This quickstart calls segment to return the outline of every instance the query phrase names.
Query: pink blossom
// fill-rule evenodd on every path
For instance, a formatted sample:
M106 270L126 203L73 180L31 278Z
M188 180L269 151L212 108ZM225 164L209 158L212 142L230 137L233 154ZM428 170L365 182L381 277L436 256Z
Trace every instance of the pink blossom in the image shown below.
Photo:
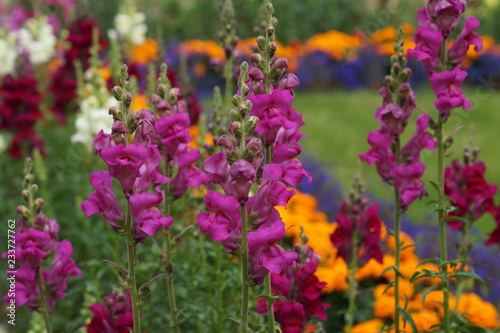
M140 242L144 242L147 236L155 236L160 229L165 228L168 230L173 222L172 217L164 217L160 210L157 208L164 198L161 192L155 193L135 193L130 198L130 202L132 214L134 221L135 239ZM159 192L159 186L155 189Z
M458 107L463 107L464 110L470 109L473 104L466 99L460 87L467 75L467 72L461 70L457 66L451 71L436 72L431 75L429 79L433 90L438 99L434 103L436 107L440 112L440 113L445 119L449 117L451 110Z
M252 272L251 277L257 284L263 283L265 276L271 272L280 274L287 266L294 266L298 255L294 252L287 252L280 246L277 243L285 237L286 233L284 228L284 224L277 214L277 220L273 221L268 220L266 224L260 226L256 231L252 231L248 233L248 245L250 261L250 268Z
M102 215L112 228L118 228L119 224L117 220L123 219L122 209L118 203L112 187L112 179L108 172L103 170L94 172L91 174L90 181L96 191L90 194L87 200L83 201L80 206L80 209L86 213L87 220L92 215L98 213Z
M451 59L451 63L455 66L459 66L465 58L470 46L474 44L474 49L477 53L483 49L483 45L482 40L479 36L474 30L479 29L479 20L475 17L469 17L464 20L464 27L460 34L454 42L449 51L449 58Z
M148 150L137 142L126 147L122 144L106 148L101 151L101 156L108 167L110 175L118 179L122 187L125 196L129 197L134 191L134 184L137 178L141 176L140 169L146 161L148 157Z
M197 222L202 232L206 233L215 241L221 242L228 253L232 253L241 246L241 229L242 225L241 218L239 211L240 204L235 196L226 196L214 191L208 191L204 199L205 205L211 213L200 212L197 218Z

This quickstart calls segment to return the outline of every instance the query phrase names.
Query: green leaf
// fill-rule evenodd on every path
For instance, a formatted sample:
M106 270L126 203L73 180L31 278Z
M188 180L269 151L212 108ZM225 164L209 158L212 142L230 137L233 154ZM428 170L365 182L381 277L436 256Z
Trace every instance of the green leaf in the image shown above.
M438 264L440 260L439 258L435 257L433 258L428 258L420 261L416 267L420 267L418 266L428 263L433 263Z
M479 282L484 283L486 282L478 275L474 273L470 272L456 272L448 277L453 278L461 277L470 278Z
M414 332L418 332L418 330L413 319L407 310L403 309L401 309L401 313L403 318L403 322L406 324L407 321L410 325L413 331Z
M390 266L385 269L384 270L380 275L381 276L382 276L386 273L392 270L396 273L394 274L396 274L401 277L404 277L402 273L395 267L397 266Z
M481 332L487 332L487 330L483 327L477 325L471 324L466 324L468 325L461 326L461 331L462 329L469 330L473 330L471 329L478 330Z
M429 181L429 182L436 190L437 191L439 192L440 188L439 190L439 186L436 182L432 181Z
M384 295L387 291L387 290L394 286L395 282L394 284L394 281L390 281L385 288L384 287L383 293Z
M453 216L449 216L451 217L447 217L443 218L443 221L460 221L467 224L471 224L469 223L473 222L465 218Z
M401 251L403 251L408 248L415 247L415 244L412 244L404 246L401 248Z

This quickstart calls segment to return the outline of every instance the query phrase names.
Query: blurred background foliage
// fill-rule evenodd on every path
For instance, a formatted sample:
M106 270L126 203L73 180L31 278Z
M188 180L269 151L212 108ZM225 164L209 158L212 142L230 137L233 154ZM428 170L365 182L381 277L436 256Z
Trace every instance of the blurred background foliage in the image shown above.
M355 31L369 35L375 31L389 25L398 26L402 23L407 22L415 24L415 11L426 3L421 0L274 0L273 3L279 16L279 23L277 33L280 41L285 42L296 39L303 41L318 33L324 32L328 30L336 30L348 33ZM148 18L149 33L151 37L163 37L168 39L183 40L195 38L200 39L216 39L220 26L214 23L217 19L224 0L135 0L139 10L144 12ZM500 16L500 0L473 0L468 2L468 15L476 15L482 23L478 33L493 36L496 41L500 40L500 20L496 19ZM255 36L253 29L256 23L256 18L264 1L260 0L233 0L238 24L238 33L242 39ZM89 5L105 29L112 27L112 13L116 12L119 6L120 0L88 0Z

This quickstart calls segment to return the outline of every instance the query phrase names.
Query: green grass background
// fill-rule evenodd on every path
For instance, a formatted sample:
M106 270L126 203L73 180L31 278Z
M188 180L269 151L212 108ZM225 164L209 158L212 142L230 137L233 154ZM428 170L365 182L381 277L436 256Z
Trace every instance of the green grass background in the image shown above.
M391 199L392 195L391 189L380 181L374 165L369 166L359 161L358 154L370 149L366 139L368 132L378 129L379 125L373 116L377 107L381 102L381 97L373 90L361 90L349 92L338 90L323 92L298 92L293 105L301 112L306 123L302 130L307 136L303 141L303 153L312 154L327 165L329 169L348 189L357 172L363 177L368 189L385 199ZM480 157L484 159L487 165L486 178L489 182L500 184L500 160L498 156L500 139L500 93L483 86L464 88L465 94L474 104L473 109L465 111L460 109L454 110L445 127L445 136L450 135L457 127L464 126L454 136L454 143L449 151L452 155L444 159L448 165L453 158L462 158L463 146L473 141L471 145L481 147ZM429 221L429 209L425 204L437 195L431 185L427 186L430 196L411 206L408 213L416 223ZM437 112L433 106L435 97L431 90L422 89L416 91L418 106L434 117ZM437 171L437 155L427 153L422 156L423 162L427 167L423 180L435 180ZM493 220L488 216L477 223L483 231L490 231L493 227ZM409 126L404 135L407 139L415 129ZM412 119L416 118L423 111L416 110Z

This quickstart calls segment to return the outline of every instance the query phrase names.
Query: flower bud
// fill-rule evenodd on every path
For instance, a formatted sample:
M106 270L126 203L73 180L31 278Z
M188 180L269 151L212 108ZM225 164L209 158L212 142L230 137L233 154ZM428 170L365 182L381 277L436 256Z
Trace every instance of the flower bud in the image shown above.
M113 106L109 108L108 113L110 115L117 115L118 113L118 111L116 107Z
M231 100L234 106L237 107L243 103L243 99L242 97L238 95L234 95Z
M34 202L34 207L37 215L40 212L42 208L45 204L44 200L41 198L37 198Z
M163 100L162 100L158 103L157 108L158 112L165 112L171 110L171 106L167 101Z
M257 44L259 48L259 49L264 50L266 47L266 41L264 37L260 36L258 37L257 38Z
M27 207L23 205L20 205L16 207L16 213L21 215L24 216L28 214L29 212L28 208Z
M161 97L160 96L156 94L152 94L149 99L150 99L150 103L155 106L159 104L161 100Z
M182 93L180 89L178 88L172 88L169 92L168 98L172 101L178 101L176 100L180 97L182 97Z
M250 61L255 64L257 65L258 64L262 63L263 59L261 55L258 53L253 53L250 58Z
M288 59L283 57L282 58L278 58L272 62L271 67L277 69L285 69L289 67Z
M235 109L231 109L229 113L230 119L236 121L241 121L242 119L242 118L239 112Z
M112 93L114 97L117 101L122 101L122 100L124 96L124 92L123 88L119 87L120 86L116 86L112 88Z
M29 201L29 191L25 189L23 190L22 190L21 194L24 200L27 202Z
M131 93L130 92L126 92L123 97L123 102L127 108L128 107L131 105L131 104L133 97Z

